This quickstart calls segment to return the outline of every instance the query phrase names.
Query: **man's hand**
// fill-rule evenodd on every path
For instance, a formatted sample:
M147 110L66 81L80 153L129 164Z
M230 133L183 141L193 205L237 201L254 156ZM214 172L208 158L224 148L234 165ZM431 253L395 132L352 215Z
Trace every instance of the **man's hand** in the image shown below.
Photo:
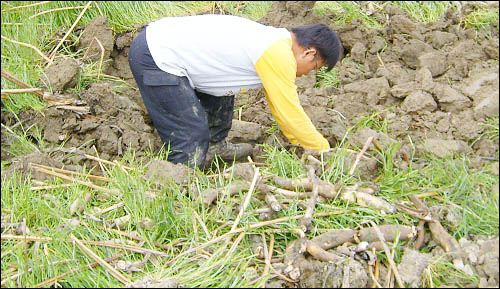
M327 150L320 151L308 148L307 148L303 150L305 151L304 152L302 156L303 159L307 159L307 158L309 155L315 157L317 159L321 159L321 156L322 154L330 151L330 150L331 149Z
M307 164L315 169L316 175L320 176L323 169L323 167L322 162L325 157L325 155L324 154L331 151L331 149L327 150L320 151L312 149L304 149L304 152L301 158L303 164ZM324 168L327 169L329 168Z

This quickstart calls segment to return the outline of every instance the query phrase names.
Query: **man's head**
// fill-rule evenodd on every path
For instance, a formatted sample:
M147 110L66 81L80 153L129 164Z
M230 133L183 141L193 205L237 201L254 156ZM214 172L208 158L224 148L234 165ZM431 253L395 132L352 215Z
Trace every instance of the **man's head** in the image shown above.
M341 46L340 41L336 33L324 24L312 24L298 27L292 29L293 41L292 49L297 63L297 77L307 74L312 70L316 70L326 65L329 72L335 65L339 59Z

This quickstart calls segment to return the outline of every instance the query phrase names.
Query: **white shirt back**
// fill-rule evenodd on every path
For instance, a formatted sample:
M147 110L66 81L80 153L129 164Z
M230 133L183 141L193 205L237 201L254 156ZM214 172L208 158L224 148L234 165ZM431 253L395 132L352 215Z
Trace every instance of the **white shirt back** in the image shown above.
M256 72L254 65L265 50L278 39L291 38L290 32L284 28L277 28L263 25L245 18L228 15L197 15L199 16L169 17L160 19L149 24L146 28L146 40L152 56L157 66L164 71L179 76L186 76L189 80L192 87L201 92L217 96L238 94L242 89L261 88L263 84Z

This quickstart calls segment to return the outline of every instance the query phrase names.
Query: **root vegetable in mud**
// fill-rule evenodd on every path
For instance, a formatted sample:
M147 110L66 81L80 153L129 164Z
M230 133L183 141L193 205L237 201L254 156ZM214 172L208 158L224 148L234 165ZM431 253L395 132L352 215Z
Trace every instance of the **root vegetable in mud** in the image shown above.
M166 17L151 23L136 37L130 48L129 63L147 109L162 140L170 148L169 161L203 167L209 164L215 154L229 160L245 157L252 153L252 146L248 144L233 145L225 140L231 127L234 99L234 95L249 89L263 88L272 114L290 142L308 149L322 151L330 149L330 143L315 127L300 104L295 83L295 78L325 66L331 71L340 57L340 42L335 32L323 24L315 24L289 29L262 25L247 19L228 15L199 15L183 17Z

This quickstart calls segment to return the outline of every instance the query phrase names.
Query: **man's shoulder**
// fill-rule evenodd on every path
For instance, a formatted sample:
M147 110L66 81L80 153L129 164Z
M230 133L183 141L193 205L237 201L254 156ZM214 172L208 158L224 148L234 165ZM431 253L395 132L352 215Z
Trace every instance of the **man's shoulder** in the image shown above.
M273 58L275 58L288 61L290 58L294 58L293 55L292 46L292 42L291 38L280 38L272 42L269 46L264 52L264 53Z

